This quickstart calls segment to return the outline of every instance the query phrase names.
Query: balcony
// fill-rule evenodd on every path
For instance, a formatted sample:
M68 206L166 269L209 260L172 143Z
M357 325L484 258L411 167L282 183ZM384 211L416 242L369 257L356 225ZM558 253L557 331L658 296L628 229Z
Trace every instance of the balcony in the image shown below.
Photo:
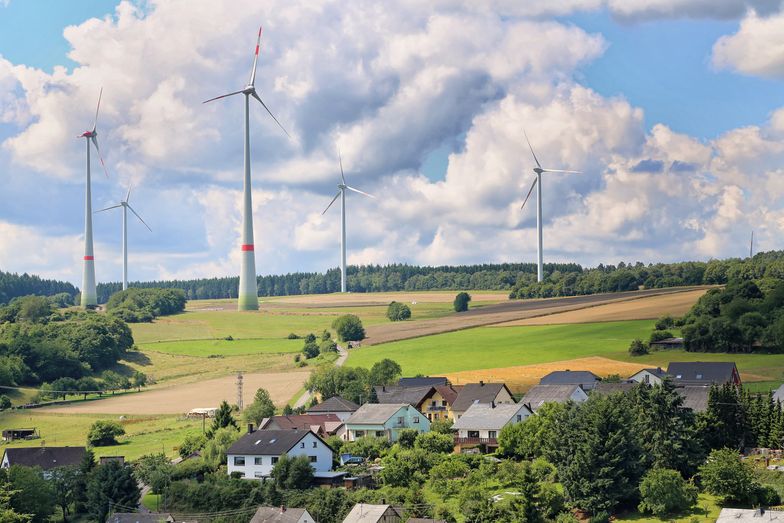
M427 409L427 411L433 411L431 412L442 411L446 411L448 407L444 406L428 406Z
M454 445L478 445L483 444L489 446L498 446L497 438L491 438L469 437L464 437L454 436Z

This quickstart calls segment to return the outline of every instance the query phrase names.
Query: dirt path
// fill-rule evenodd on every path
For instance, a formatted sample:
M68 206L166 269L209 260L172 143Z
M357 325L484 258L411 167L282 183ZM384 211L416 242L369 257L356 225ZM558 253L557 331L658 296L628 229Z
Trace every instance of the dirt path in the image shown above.
M340 367L344 365L348 357L348 352L339 343L337 346L339 356L338 357L334 364L336 367ZM293 406L294 409L305 406L310 400L312 396L311 392L306 390L297 400Z
M107 414L184 414L194 408L209 407L217 407L221 401L225 400L232 404L237 402L236 375L221 378L157 389L105 399L54 407L40 408L41 412ZM262 388L267 389L276 405L285 405L296 392L300 390L310 373L306 371L291 371L278 373L244 373L243 386L243 401L246 405L250 404L257 389Z
M500 324L534 317L587 308L610 303L625 302L649 296L666 295L694 291L694 287L682 288L658 289L558 298L523 300L511 300L456 314L445 317L428 320L387 323L367 327L367 337L363 342L364 346L372 345L488 325Z

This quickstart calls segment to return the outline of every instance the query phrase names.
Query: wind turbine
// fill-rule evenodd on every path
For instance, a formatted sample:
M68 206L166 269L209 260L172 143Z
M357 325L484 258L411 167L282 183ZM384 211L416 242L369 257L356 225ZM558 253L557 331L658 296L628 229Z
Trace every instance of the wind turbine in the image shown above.
M526 197L521 207L522 210L530 197L535 186L537 189L537 229L538 237L537 260L537 282L543 282L543 251L542 218L542 186L541 177L542 173L563 173L582 174L578 171L555 169L550 169L542 168L535 154L527 135L524 130L524 134L530 150L537 166L533 170L536 176Z
M81 306L85 308L97 305L97 296L95 276L92 225L91 196L91 178L90 141L94 146L98 155L105 174L109 178L97 141L97 120L102 94L101 88L92 129L79 134L77 138L85 138L87 158L86 163L85 217L84 249L82 290L81 297Z
M96 211L97 213L116 208L122 207L123 211L122 218L122 241L123 263L123 290L126 290L128 286L128 281L127 232L127 211L130 210L152 233L151 229L141 217L129 204L129 199L131 190L129 186L127 195L125 199L121 200L119 204Z
M346 189L371 198L376 198L372 195L347 185L344 174L342 163L342 158L339 151L339 160L341 175L341 183L338 184L338 192L326 208L322 213L323 216L339 197L341 198L341 239L340 243L341 249L340 267L341 271L341 292L345 293L347 289L346 286L346 215L345 209L346 195Z
M258 289L256 277L252 209L250 157L249 102L251 96L259 102L288 137L290 136L263 101L257 92L255 86L256 69L258 58L262 29L260 26L257 41L252 68L248 83L243 89L213 98L205 101L205 103L243 93L245 97L244 140L244 167L242 235L241 242L242 260L238 296L238 310L258 310Z

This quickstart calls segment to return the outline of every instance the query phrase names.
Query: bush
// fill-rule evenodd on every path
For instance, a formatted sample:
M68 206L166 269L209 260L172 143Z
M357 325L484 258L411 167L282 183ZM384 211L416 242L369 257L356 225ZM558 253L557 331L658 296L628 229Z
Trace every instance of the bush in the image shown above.
M413 448L416 440L419 433L416 429L404 429L399 432L398 439L399 446L403 448L409 449Z
M109 313L120 316L127 322L150 321L155 317L174 314L184 311L186 300L185 292L180 289L142 288L131 288L111 295L105 307Z
M0 410L6 410L10 408L11 408L12 404L10 398L6 395L0 395Z
M294 333L290 333L287 337L287 339L293 340L296 339L301 339L299 338L301 337Z
M350 314L346 314L335 319L332 324L332 328L336 330L339 340L344 342L351 341L359 341L365 338L365 330L360 319L356 315Z
M439 420L432 421L430 425L430 429L431 433L435 433L446 434L451 436L453 432L452 428L453 422L447 419Z
M705 464L700 467L700 472L703 489L710 494L719 497L721 504L736 503L748 503L753 502L760 486L757 482L751 465L742 461L739 452L725 448L719 450L715 450L711 452Z
M316 357L320 354L320 350L318 345L314 342L306 342L302 350L303 353L307 359L311 359Z
M406 304L394 301L389 304L387 311L387 316L390 321L401 321L409 319L411 316L411 310Z
M639 356L648 354L649 352L648 348L643 341L636 337L631 343L628 350L631 356Z
M468 310L468 304L471 300L471 296L465 292L461 292L456 295L453 304L455 312L463 312Z
M675 321L673 317L669 315L665 315L658 319L655 324L655 330L666 330L675 326Z
M88 445L95 446L105 446L117 444L116 437L126 434L124 430L117 422L105 420L97 420L91 427L88 433L87 441Z
M670 331L655 330L657 331L652 332L649 339L649 343L654 343L666 339L674 337Z
M649 512L660 518L668 514L680 513L690 508L697 502L697 490L695 486L686 482L677 470L656 468L651 470L644 476L640 485L640 502L638 508L641 512Z
M426 433L419 434L417 438L414 446L433 454L440 453L444 454L451 453L454 449L454 438L450 435L431 431Z

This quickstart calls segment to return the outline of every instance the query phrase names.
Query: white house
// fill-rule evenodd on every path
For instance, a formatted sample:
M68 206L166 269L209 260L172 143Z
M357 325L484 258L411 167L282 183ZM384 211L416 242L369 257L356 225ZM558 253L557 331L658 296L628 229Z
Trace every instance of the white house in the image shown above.
M661 384L667 372L660 368L644 368L628 378L631 381L642 383L649 385L654 385Z
M490 404L478 403L470 406L454 424L452 428L458 432L455 438L455 444L459 451L463 447L483 444L490 448L498 447L497 436L506 425L522 422L533 413L526 405L513 403L507 404Z
M308 457L315 473L328 471L332 470L333 450L318 435L308 430L258 430L244 435L227 450L228 473L241 472L243 478L252 479L263 479L269 477L273 467L282 455L287 455L291 458L304 455Z

